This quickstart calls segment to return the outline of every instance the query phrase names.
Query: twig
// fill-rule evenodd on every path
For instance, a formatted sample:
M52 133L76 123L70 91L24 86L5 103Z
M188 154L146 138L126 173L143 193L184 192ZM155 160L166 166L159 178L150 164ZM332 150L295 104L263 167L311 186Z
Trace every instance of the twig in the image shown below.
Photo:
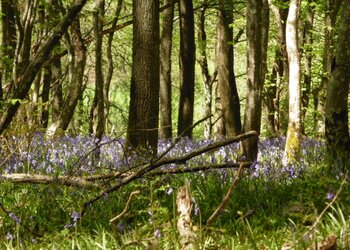
M139 194L140 192L140 190L135 190L137 191L133 191L130 195L123 211L115 217L109 220L110 223L112 223L117 220L121 217L128 211L130 203L131 203L131 198L132 200L133 195Z
M232 184L226 194L223 198L221 203L212 214L207 221L207 226L211 224L218 216L220 213L226 206L234 190L238 183L241 178L242 173L244 168L244 164L240 164L240 166L236 176Z

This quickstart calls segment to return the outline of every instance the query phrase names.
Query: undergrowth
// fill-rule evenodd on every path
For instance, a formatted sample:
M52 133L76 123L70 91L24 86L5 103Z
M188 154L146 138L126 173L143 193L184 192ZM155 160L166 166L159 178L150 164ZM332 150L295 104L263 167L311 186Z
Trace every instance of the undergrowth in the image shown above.
M332 200L340 187L344 175L335 168L330 170L324 163L323 146L321 142L310 140L304 141L303 160L296 166L282 166L281 162L284 142L283 137L273 140L265 140L260 143L259 159L251 168L246 170L235 190L228 204L212 225L206 227L206 221L221 201L235 177L236 169L224 169L186 174L168 175L137 180L113 193L107 195L90 206L84 216L80 219L80 210L83 202L99 194L95 191L63 186L58 184L46 185L16 183L4 181L0 182L0 249L147 249L180 249L176 225L176 190L188 179L191 185L193 209L192 214L192 229L195 233L197 249L282 249L305 249L316 244L332 235L336 236L338 249L349 249L350 201L350 189L346 183L336 200L323 216L318 224L310 231L323 210ZM56 175L79 167L79 171L73 171L77 175L104 172L123 165L122 141L114 141L101 147L101 162L89 156L83 157L96 143L88 138L81 137L75 138L65 137L53 142L47 142L39 135L30 142L23 139L13 138L2 144L0 157L2 173L42 173ZM187 164L193 166L210 162L229 161L237 153L237 145L232 145L220 150L215 154L209 154L193 160ZM195 142L184 139L171 153L176 156L209 142ZM120 219L112 223L108 221L122 212L131 193L136 190L142 191L133 197L130 206ZM141 163L143 159L128 159L128 163ZM168 143L160 144L160 151L165 149Z

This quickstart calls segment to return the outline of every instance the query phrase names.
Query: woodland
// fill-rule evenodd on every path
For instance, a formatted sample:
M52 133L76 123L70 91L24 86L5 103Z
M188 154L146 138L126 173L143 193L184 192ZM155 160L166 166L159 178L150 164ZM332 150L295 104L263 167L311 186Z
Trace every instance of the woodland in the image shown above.
M305 249L350 249L350 188L347 181L350 164L349 90L350 86L350 0L73 0L1 0L0 62L0 249Z

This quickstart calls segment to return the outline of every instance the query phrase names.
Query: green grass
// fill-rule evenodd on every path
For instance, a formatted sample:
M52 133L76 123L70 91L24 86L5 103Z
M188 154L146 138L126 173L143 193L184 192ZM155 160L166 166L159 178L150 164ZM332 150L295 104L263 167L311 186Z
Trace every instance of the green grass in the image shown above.
M305 160L307 167L298 177L291 177L282 167L276 158L265 155L261 171L257 176L251 171L246 171L237 186L227 206L213 224L206 226L206 221L220 203L235 177L236 170L217 170L172 176L164 176L151 179L143 179L132 183L104 197L90 206L83 218L73 225L74 218L80 210L83 203L95 196L95 192L55 185L41 185L0 182L0 249L145 249L151 245L158 245L158 249L180 249L179 238L176 226L177 217L175 201L177 188L183 185L186 179L190 180L193 199L192 228L196 235L196 244L199 249L279 249L289 245L291 249L305 249L333 235L337 237L338 249L350 249L350 186L346 183L337 198L322 217L319 223L310 234L309 230L331 200L329 196L337 193L343 180L343 176L335 171L326 167L316 150ZM134 196L126 213L114 223L110 224L109 220L122 212L131 192L141 190L140 194ZM262 174L269 168L269 174ZM305 237L306 232L311 237Z

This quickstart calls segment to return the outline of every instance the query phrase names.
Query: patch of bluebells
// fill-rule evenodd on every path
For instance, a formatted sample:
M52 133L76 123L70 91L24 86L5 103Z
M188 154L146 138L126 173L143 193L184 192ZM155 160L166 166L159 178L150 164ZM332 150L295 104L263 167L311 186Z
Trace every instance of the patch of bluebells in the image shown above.
M45 138L41 133L36 133L30 139L18 136L7 139L6 143L0 152L0 159L2 171L6 173L33 173L56 174L72 174L77 175L94 174L124 169L135 165L145 163L151 159L147 156L141 157L135 154L126 156L124 153L124 148L125 140L105 137L100 140L90 136L64 136L50 140ZM263 177L270 180L284 178L296 178L312 164L321 163L324 159L323 151L324 143L320 141L311 139L304 139L302 142L302 158L298 165L292 166L283 166L282 161L286 139L284 136L276 138L261 140L259 144L258 161L254 163L251 169L251 178ZM239 146L237 142L219 149L197 156L187 161L185 167L234 162L237 156ZM177 157L191 152L199 148L206 146L214 142L211 140L192 140L185 137L180 140L164 157ZM172 144L171 140L158 142L158 153L161 154L169 149ZM230 181L226 170L216 170L222 182ZM176 164L170 164L161 168L172 168L177 167ZM95 156L98 151L98 157Z

